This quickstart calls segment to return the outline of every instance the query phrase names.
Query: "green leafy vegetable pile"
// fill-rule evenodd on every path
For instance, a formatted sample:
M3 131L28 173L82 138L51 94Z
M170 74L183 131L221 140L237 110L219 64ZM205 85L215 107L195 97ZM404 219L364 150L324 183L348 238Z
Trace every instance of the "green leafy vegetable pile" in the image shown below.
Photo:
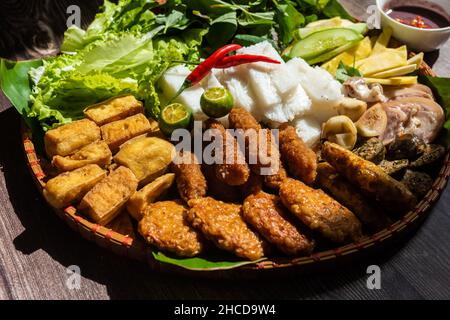
M158 117L160 110L160 104L155 83L162 73L176 61L196 62L217 48L233 40L248 45L268 39L282 51L293 39L293 31L318 18L330 17L338 15L350 18L337 0L237 0L233 1L211 0L121 0L116 4L110 1L105 1L101 11L85 31L73 25L66 31L61 49L62 54L55 57L49 57L28 66L31 82L22 81L21 85L28 88L27 96L21 98L17 95L19 106L14 102L14 94L8 95L13 103L24 116L37 122L44 130L82 118L85 107L114 96L125 94L134 94L137 98L145 101L146 108L150 116ZM3 66L4 78L14 77L13 66Z

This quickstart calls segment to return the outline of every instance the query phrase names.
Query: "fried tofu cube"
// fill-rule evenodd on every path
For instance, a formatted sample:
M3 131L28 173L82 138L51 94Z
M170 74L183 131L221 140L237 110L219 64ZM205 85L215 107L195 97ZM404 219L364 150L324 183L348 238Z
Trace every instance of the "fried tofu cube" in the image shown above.
M148 119L142 114L136 114L136 115L120 120L116 121L106 124L101 127L101 133L103 138L110 148L112 152L116 152L123 143L137 136L142 135L151 131L152 127Z
M72 154L77 150L93 142L100 140L100 128L93 122L87 119L82 119L47 131L44 137L45 148L47 155L51 158L56 155L65 156Z
M127 210L132 217L138 221L142 219L145 209L159 197L165 193L173 184L175 179L175 174L171 173L168 173L156 179L135 193L130 199L127 204Z
M136 191L138 184L136 177L130 169L121 166L112 172L105 178L93 187L83 198L79 206L79 209L85 212L97 223L101 225L105 225L114 219L118 215L125 204L134 193Z
M106 171L102 169L97 165L93 164L90 164L72 171L63 173L49 180L46 184L43 192L46 199L54 208L63 208L78 201L101 180L106 177Z
M139 137L123 145L118 153L114 156L114 160L117 164L125 166L131 170L139 181L141 186L146 184L152 181L166 172L172 160L175 153L175 148L169 141L155 137Z
M77 151L72 155L64 157L57 155L53 157L52 163L55 167L61 171L70 171L84 166L88 164L96 164L103 167L111 163L112 155L110 150L107 144L103 141L97 141L82 148Z
M93 121L100 126L115 121L120 120L133 115L144 112L143 104L139 101L132 95L126 95L128 96L115 97L106 101L96 104L87 108L84 112L85 116L89 119Z

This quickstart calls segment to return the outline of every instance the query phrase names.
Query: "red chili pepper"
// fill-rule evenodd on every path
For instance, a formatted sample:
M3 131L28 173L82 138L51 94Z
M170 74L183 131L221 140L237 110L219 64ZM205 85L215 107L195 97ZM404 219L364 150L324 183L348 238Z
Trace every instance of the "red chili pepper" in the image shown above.
M212 68L214 68L217 63L224 58L228 54L243 47L237 44L230 44L224 46L220 48L196 67L188 76L181 87L172 99L170 99L169 104L175 99L186 89L198 83L210 72Z
M280 64L280 61L271 58L266 56L261 55L239 54L240 55L228 56L227 56L220 60L215 66L215 68L223 69L240 65L245 64L257 62L263 62L275 64Z

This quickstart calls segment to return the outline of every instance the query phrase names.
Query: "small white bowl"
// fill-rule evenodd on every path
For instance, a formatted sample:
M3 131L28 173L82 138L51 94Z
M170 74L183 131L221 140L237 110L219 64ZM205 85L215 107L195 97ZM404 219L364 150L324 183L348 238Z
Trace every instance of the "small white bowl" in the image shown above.
M393 31L393 36L398 40L408 46L408 48L417 51L430 52L438 49L444 45L450 37L450 26L448 27L437 29L423 29L403 24L388 16L385 11L386 5L392 2L392 0L376 0L377 6L380 15L382 28L391 27ZM411 6L423 4L425 2L438 6L445 11L444 15L450 16L450 0L410 0L404 2L406 6Z

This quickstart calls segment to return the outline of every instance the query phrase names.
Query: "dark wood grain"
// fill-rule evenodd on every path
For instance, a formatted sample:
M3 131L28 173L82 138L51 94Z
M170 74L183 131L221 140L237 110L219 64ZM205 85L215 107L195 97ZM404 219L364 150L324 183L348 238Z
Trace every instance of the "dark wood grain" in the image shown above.
M0 97L0 299L125 299L136 298L159 299L260 299L264 298L323 299L450 299L450 192L448 188L419 230L381 256L369 258L356 265L321 274L299 276L294 274L288 279L261 279L257 281L218 281L188 278L152 272L143 264L119 257L83 239L69 228L48 208L33 184L20 148L19 117L4 97ZM83 22L87 23L93 17L99 1L24 1L2 0L0 4L0 56L18 59L50 53L58 46L65 24L65 8L70 4L79 4L83 13ZM428 56L429 61L435 61L435 68L441 76L450 76L450 44L437 53ZM366 286L366 267L371 264L380 264L382 276L382 290L369 290ZM71 265L77 265L81 268L82 278L80 290L69 290L65 284L67 277L66 268ZM342 0L352 13L362 18L368 5L375 1ZM48 37L42 22L54 30L54 36ZM48 44L48 38L53 39L53 44Z

